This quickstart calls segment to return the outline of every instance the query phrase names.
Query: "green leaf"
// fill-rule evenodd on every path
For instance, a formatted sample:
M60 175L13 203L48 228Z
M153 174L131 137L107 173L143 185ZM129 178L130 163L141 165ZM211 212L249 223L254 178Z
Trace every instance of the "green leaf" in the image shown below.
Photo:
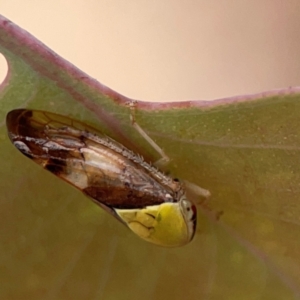
M4 299L257 299L300 299L300 203L299 199L300 183L299 153L300 145L300 115L299 87L256 95L239 97L209 102L203 101L165 103L137 102L136 121L172 159L166 170L176 177L191 181L211 191L212 196L208 203L209 209L200 208L197 234L193 242L183 248L169 249L159 248L137 238L123 226L76 190L44 170L19 153L10 142L6 134L5 117L8 111L20 107L46 110L70 116L94 126L154 162L160 157L131 126L129 109L125 104L130 100L102 85L61 58L29 34L0 16L0 51L9 63L9 74L0 90L1 144L0 174L1 178L0 247L0 296ZM224 212L219 221L213 216L220 211Z

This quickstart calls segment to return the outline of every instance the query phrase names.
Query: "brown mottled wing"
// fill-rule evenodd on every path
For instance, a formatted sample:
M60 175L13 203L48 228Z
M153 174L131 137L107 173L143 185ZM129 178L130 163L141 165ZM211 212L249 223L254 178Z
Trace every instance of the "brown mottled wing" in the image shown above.
M121 152L128 151L129 155L134 155L128 150L118 148L119 144L98 132L95 136L95 129L87 128L84 124L66 117L46 112L19 109L9 112L6 120L9 137L17 148L24 154L60 178L66 181L82 191L87 195L93 198L99 205L114 208L138 208L170 201L166 196L171 192L157 182L142 166L126 158Z

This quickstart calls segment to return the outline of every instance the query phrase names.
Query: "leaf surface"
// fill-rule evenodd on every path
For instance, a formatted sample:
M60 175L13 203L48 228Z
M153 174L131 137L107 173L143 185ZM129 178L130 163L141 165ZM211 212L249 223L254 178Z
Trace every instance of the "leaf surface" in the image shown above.
M10 142L6 134L5 117L8 111L21 107L57 112L83 121L97 128L152 161L160 158L131 125L129 108L124 104L131 100L102 85L61 58L32 36L3 17L0 17L0 52L6 57L10 71L0 90L0 136L1 140L0 185L2 193L0 219L0 263L1 299L132 299L136 297L150 299L300 299L300 203L299 199L300 183L299 153L300 147L300 100L300 89L296 88L212 101L191 101L168 103L137 102L136 121L169 156L171 161L166 170L176 177L191 181L211 191L212 195L208 205L213 211L200 210L197 234L193 242L183 248L165 249L143 242L76 190L47 172L20 154ZM214 212L224 212L218 221L214 217Z

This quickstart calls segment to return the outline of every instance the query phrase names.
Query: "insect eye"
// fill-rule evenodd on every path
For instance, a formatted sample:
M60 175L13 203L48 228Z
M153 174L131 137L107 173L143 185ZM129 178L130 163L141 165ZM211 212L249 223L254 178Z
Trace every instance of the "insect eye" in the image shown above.
M185 198L182 198L181 201L181 206L183 210L185 213L187 220L191 220L195 219L197 214L196 207L189 201Z

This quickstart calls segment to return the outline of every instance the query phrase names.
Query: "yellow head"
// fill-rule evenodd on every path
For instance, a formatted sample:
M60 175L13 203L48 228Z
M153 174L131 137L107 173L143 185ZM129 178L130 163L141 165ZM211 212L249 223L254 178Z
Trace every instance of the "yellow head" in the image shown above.
M154 244L166 247L175 247L184 245L190 242L193 238L195 231L197 214L195 206L183 195L178 202L167 202L157 205L149 206L139 209L114 209L123 222L125 222L132 231L140 237Z

